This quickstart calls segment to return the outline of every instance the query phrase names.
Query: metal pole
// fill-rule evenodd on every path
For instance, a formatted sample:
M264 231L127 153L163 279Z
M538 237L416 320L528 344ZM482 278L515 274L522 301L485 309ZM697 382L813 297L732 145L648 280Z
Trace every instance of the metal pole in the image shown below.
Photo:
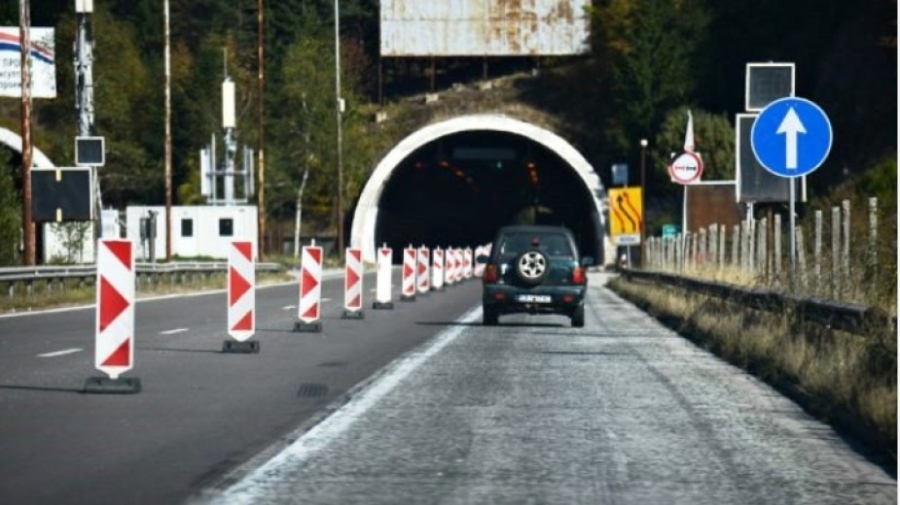
M790 193L789 198L790 215L789 219L790 247L790 272L789 276L790 282L790 293L796 292L796 285L795 281L796 273L796 235L795 231L796 227L795 206L796 206L795 189L795 178L791 177L789 183L789 189ZM781 258L776 258L777 262Z
M172 166L171 123L171 96L170 47L169 0L164 0L165 44L165 50L164 54L165 66L165 174L166 220L165 230L166 236L166 261L170 262L172 259L171 235L172 211Z
M645 137L640 140L641 150L641 227L640 231L641 235L641 245L644 245L646 236L645 229L646 218L645 213L646 190L645 167L645 155L648 141ZM643 252L640 259L640 265L642 269L647 267Z
M32 220L32 204L31 167L33 163L33 150L31 140L31 62L30 51L31 47L30 36L30 6L28 0L20 0L19 8L20 12L21 66L21 119L22 141L22 164L21 168L23 199L22 213L23 227L23 261L25 265L34 265L36 260L35 249L35 229Z
M338 177L337 200L337 250L340 257L343 258L344 250L343 205L343 190L344 186L343 177L342 142L342 109L340 63L339 16L339 1L335 0L334 5L335 60L336 105L337 135L337 165Z
M265 250L266 215L265 198L265 175L264 152L264 80L264 9L263 0L258 0L258 173L258 203L258 258L262 260Z

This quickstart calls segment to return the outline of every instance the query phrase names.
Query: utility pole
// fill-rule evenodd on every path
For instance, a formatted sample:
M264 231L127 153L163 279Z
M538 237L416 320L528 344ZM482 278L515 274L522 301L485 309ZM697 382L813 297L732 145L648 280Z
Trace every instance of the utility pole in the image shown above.
M337 200L337 232L338 236L337 249L339 258L343 258L344 250L343 205L343 190L344 186L343 177L342 140L342 115L344 104L341 93L340 51L339 28L339 9L338 0L334 0L335 56L336 92L337 145L337 165L338 177Z
M266 212L265 199L265 175L264 152L264 7L263 0L258 0L258 192L257 196L258 216L258 259L262 259L265 251Z
M165 175L166 209L166 262L172 262L172 187L172 155L171 132L171 82L170 59L170 27L169 20L170 16L169 5L169 0L164 0L164 26L165 48L164 52L165 74Z
M641 236L640 240L641 248L640 264L642 269L647 267L645 258L646 254L646 235L645 231L646 227L646 215L645 211L647 198L646 191L647 186L645 177L646 175L645 164L646 149L648 145L648 141L645 137L640 140L641 152L641 158L640 162L641 166L641 231L640 229Z
M94 121L92 65L93 61L93 45L89 22L89 16L93 11L93 0L76 0L76 11L77 29L75 53L76 89L76 107L78 111L77 126L77 135L82 138L90 136ZM96 202L95 207L96 215L94 241L102 237L102 194L100 188L99 167L92 166L90 167L94 181L94 191L96 195Z
M35 231L32 219L32 204L31 167L33 163L33 148L31 140L31 59L30 52L31 48L30 33L30 6L28 0L19 0L20 18L21 76L21 119L22 141L22 163L21 167L23 200L22 214L23 224L23 264L30 265L35 265Z

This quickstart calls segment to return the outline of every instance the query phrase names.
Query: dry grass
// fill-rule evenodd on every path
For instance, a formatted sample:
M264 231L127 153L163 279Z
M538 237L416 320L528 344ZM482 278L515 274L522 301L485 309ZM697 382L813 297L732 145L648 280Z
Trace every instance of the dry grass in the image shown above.
M610 282L610 288L709 348L713 352L784 390L793 392L809 411L822 419L865 438L873 448L896 462L897 424L897 398L896 334L864 337L829 331L810 325L803 327L788 317L739 307L727 302L685 292L675 288L628 281L621 277Z

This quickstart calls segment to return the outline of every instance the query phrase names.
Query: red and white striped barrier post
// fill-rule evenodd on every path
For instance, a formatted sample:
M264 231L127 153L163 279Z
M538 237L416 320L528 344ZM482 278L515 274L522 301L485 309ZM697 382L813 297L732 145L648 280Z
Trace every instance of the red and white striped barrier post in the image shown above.
M416 282L417 256L416 249L411 245L404 250L404 257L402 279L401 301L415 301L417 289Z
M454 281L453 271L454 260L453 257L453 250L451 247L447 247L444 252L445 256L444 269L444 284L449 287L454 285L455 279Z
M323 249L315 245L314 239L309 246L303 246L301 256L300 291L300 297L298 307L298 315L299 321L295 322L294 332L320 332L322 328L320 320L321 316L321 290Z
M473 275L473 252L471 248L467 247L463 252L464 268L463 273L464 279L471 279Z
M453 251L454 260L453 267L453 273L454 283L458 283L462 281L462 256L460 248L454 248Z
M228 308L227 318L228 324L228 333L235 340L226 340L223 344L223 353L259 353L259 341L247 341L255 334L255 264L253 256L253 243L249 241L232 241L228 256L228 276L227 280Z
M345 298L343 318L348 319L361 319L365 316L362 309L363 301L363 278L364 272L362 260L362 254L360 248L346 248L345 253Z
M432 282L431 289L437 291L443 290L444 278L444 251L437 246L433 251L432 256Z
M385 245L378 250L377 263L376 296L376 300L373 304L373 309L378 309L389 310L393 309L392 296L392 258L393 250Z
M138 393L141 389L140 378L120 378L120 375L132 369L134 365L134 344L135 319L134 311L135 289L134 249L132 241L119 239L101 239L98 244L97 262L95 368L110 377L89 377L84 386L84 393Z
M473 275L478 278L483 277L484 272L486 265L478 261L478 257L486 256L486 248L483 246L476 246L475 251L475 263L473 269Z
M418 294L423 295L430 291L430 273L429 269L430 257L430 250L424 245L417 250L417 264L418 264L416 277L417 281L417 288Z

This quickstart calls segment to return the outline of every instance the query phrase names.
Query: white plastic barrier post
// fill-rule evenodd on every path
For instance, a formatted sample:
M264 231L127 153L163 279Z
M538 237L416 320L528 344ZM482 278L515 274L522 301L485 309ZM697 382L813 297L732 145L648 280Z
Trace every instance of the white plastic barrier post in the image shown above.
M434 290L439 291L443 290L444 276L444 251L440 247L436 247L433 252L432 257L432 284L431 289Z
M430 291L430 273L429 269L430 257L430 250L424 245L417 250L417 288L418 294L423 295Z
M135 315L134 311L135 291L134 249L132 241L119 239L101 239L98 243L96 292L96 317L95 368L110 377L91 377L86 380L83 391L87 393L114 393L131 394L141 392L141 383L139 378L120 378L120 375L132 369L134 365L134 347Z
M344 285L345 297L343 318L348 319L361 319L365 316L362 309L363 301L363 276L364 274L361 249L357 248L346 248L345 253L345 281Z
M233 241L230 245L228 255L228 276L227 280L228 308L227 318L228 324L228 333L234 340L226 340L223 344L222 353L259 353L259 341L248 341L255 334L255 264L253 256L253 243L249 241Z
M464 268L463 275L465 279L471 279L473 275L473 252L471 248L467 247L463 252L464 262Z
M318 332L322 331L321 316L321 291L323 248L314 245L316 241L312 241L311 245L302 247L301 258L300 289L300 297L298 307L298 321L294 323L294 332Z
M402 278L402 284L401 301L414 301L416 297L416 280L417 258L417 251L411 245L404 250L404 258Z
M385 245L378 250L377 274L376 287L376 300L373 304L373 309L377 309L388 310L393 309L392 296L392 258L393 250Z

